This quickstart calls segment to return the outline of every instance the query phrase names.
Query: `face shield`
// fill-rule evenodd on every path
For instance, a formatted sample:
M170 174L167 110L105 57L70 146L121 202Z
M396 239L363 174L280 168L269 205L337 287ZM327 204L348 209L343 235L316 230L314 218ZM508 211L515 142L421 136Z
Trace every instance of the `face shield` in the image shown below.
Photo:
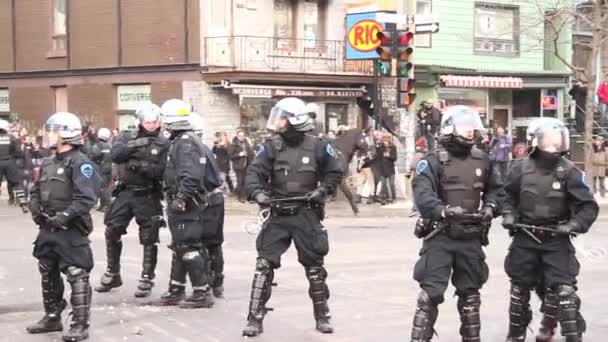
M562 125L560 126L540 127L537 131L534 139L539 150L547 153L554 154L560 154L569 151L569 142L570 142L568 130Z
M446 135L452 135L458 138L462 139L468 143L474 143L475 139L486 131L478 114L478 113L465 106L455 106L447 110L442 119L441 130L441 134Z
M275 106L271 111L266 127L267 130L271 132L281 132L287 129L288 120L288 116L290 114Z
M60 125L52 123L47 123L44 127L44 131L43 135L42 144L43 147L49 149L56 148L61 141L60 132L62 128Z

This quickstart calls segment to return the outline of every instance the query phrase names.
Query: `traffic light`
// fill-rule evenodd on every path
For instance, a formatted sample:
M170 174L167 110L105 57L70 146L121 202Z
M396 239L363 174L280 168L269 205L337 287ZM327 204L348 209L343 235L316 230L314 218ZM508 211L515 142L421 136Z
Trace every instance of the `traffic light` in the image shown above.
M410 45L414 35L413 32L407 30L403 31L399 31L396 33L395 42L394 53L397 60L397 77L408 77L413 65L410 61L410 58L413 52L413 49Z
M379 74L383 76L390 76L391 72L391 61L393 53L393 48L394 44L393 39L395 37L394 32L388 31L380 31L382 32L377 32L376 37L380 42L380 46L376 50L378 57L377 66Z

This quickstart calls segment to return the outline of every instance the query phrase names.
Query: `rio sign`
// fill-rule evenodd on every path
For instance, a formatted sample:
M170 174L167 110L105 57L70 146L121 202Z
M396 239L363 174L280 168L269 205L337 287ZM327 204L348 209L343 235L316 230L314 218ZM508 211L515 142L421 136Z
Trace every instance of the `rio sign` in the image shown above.
M345 60L375 59L378 57L375 51L380 44L379 40L376 36L377 33L383 31L383 24L377 21L376 17L379 12L369 12L365 13L354 13L346 15Z

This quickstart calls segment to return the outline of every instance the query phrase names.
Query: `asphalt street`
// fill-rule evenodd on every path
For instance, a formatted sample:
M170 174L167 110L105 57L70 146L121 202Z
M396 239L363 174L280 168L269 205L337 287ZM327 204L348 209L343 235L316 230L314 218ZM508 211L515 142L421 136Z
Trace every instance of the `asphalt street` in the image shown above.
M325 224L329 231L331 248L326 264L329 274L328 282L331 292L330 305L335 331L334 335L322 335L315 331L306 277L293 248L283 257L283 267L276 272L275 280L278 284L268 305L276 309L266 316L264 334L254 340L299 342L308 341L356 342L361 341L408 341L418 288L411 275L421 242L412 235L415 218L409 218L409 205L401 204L390 207L364 206L361 217L352 217L344 203L331 203ZM94 292L90 333L90 341L242 341L241 332L245 324L249 293L255 261L255 235L248 233L245 225L255 219L255 208L249 204L229 203L225 226L226 298L217 300L213 309L185 310L147 305L167 288L171 253L166 247L170 239L167 229L162 230L156 284L151 299L136 299L133 295L141 269L141 249L138 243L136 225L132 224L128 235L123 238L122 274L124 286L105 295ZM40 281L35 259L30 255L37 230L29 216L23 215L17 207L8 207L3 199L0 205L1 234L0 245L0 341L60 341L60 334L28 335L24 327L42 317ZM608 214L601 215L591 232L576 241L578 255L582 266L579 293L583 303L582 312L589 322L585 341L606 341L608 334L608 298L606 291L608 276L608 231L603 229L608 222ZM486 250L490 273L489 281L482 291L482 341L504 341L508 320L508 281L503 269L503 263L510 239L496 219L491 232L491 244ZM459 322L453 288L449 288L436 325L438 336L434 341L461 341L458 334ZM105 268L105 252L102 215L95 212L95 229L91 236L96 265L91 276L93 286L97 283ZM537 329L539 301L534 297L535 316L532 327ZM534 340L531 333L527 341Z

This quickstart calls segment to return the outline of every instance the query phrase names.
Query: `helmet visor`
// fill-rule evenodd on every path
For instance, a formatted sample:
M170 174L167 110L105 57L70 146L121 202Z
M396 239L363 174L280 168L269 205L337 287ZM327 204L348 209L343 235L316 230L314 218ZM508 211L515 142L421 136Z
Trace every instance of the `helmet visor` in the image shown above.
M284 131L287 127L289 114L281 109L276 107L271 110L266 127L267 130L273 132L280 132Z
M56 148L61 139L60 134L61 127L57 125L52 125L46 124L43 135L42 144L43 147L48 149L52 148Z
M537 131L536 138L536 144L540 150L549 153L561 153L569 151L569 133L567 129L563 127L553 127L541 128Z

